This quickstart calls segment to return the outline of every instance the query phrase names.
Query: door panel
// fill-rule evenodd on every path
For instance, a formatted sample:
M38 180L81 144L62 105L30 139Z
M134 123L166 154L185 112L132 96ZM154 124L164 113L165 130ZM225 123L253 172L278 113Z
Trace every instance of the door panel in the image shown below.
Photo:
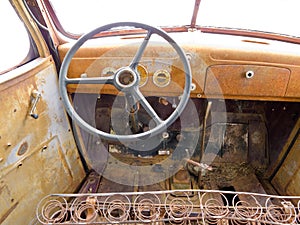
M35 208L30 206L36 206L40 199L49 193L60 192L73 192L78 186L82 180L85 174L73 137L70 126L59 95L56 69L51 56L44 59L40 58L26 65L0 77L0 103L1 107L0 116L0 201L1 208L0 213L0 224L29 224L32 219L35 218ZM30 114L30 110L39 117L33 118ZM37 93L41 93L37 102L35 102Z

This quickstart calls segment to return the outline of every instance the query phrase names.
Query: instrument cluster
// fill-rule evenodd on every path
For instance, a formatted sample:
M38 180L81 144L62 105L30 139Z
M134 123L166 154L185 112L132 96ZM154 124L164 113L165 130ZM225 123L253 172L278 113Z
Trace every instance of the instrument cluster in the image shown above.
M159 67L155 62L155 66L152 62L142 62L144 63L139 63L136 69L138 73L140 76L140 80L139 87L143 87L144 86L148 83L150 82L154 84L156 86L160 88L162 88L166 87L170 84L172 79L171 75L171 71L172 69L170 65L167 65L163 63L159 63ZM101 77L102 76L110 76L114 74L119 68L109 67L105 67L102 71Z

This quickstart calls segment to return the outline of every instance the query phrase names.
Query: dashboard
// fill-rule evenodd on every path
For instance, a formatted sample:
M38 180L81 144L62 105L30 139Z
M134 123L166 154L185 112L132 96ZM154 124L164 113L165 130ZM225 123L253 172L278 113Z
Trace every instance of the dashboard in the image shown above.
M190 64L192 73L191 98L213 98L267 100L292 101L300 101L300 47L295 44L276 41L227 35L205 34L198 32L180 34L172 34L174 38L183 49ZM115 73L119 68L129 65L143 39L143 36L130 36L130 38L115 37L92 40L78 50L71 63L68 74L70 78L86 77L109 76ZM148 46L136 69L140 75L140 89L145 96L157 95L162 96L181 96L184 84L184 70L179 57L173 49L165 43L154 41L154 43ZM117 90L111 85L104 85L84 84L73 84L68 86L68 92L118 94ZM62 60L73 43L67 43L59 46L60 59Z

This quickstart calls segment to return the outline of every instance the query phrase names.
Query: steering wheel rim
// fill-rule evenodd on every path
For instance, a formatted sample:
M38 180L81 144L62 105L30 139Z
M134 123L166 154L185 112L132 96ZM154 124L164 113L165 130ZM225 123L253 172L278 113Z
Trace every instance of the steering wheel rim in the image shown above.
M62 101L69 116L84 130L94 135L98 135L102 138L109 141L118 141L122 142L135 141L139 139L143 139L154 136L162 132L174 122L180 116L188 102L191 90L192 77L189 63L184 52L178 44L163 30L146 24L134 22L121 22L117 23L112 23L97 28L87 33L77 40L67 53L61 65L59 76L59 89ZM74 108L68 96L67 87L68 84L80 84L84 83L89 84L103 84L104 79L100 78L89 79L87 78L68 78L67 74L69 67L71 61L78 49L88 40L92 38L98 33L118 27L129 27L142 28L143 29L148 32L143 42L139 48L130 65L119 70L120 74L125 71L130 70L130 73L135 73L136 79L126 88L118 82L116 82L117 73L111 77L105 79L105 82L113 85L121 91L125 93L135 94L134 95L150 115L154 113L154 119L156 123L155 127L142 133L125 135L119 134L113 134L102 131L92 126L80 117ZM185 85L179 103L170 116L166 120L161 120L156 114L154 110L139 90L139 86L138 83L140 78L138 74L135 70L152 34L157 34L167 41L175 50L179 56L183 64L185 76Z

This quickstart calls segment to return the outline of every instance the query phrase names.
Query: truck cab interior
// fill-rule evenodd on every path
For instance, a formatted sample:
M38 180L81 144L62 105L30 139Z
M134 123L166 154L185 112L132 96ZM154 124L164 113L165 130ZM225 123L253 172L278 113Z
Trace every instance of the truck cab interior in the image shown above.
M0 224L176 224L225 225L300 224L300 29L296 27L298 1L219 1L215 0L159 1L70 1L48 0L10 0L0 2L1 27L0 51Z

